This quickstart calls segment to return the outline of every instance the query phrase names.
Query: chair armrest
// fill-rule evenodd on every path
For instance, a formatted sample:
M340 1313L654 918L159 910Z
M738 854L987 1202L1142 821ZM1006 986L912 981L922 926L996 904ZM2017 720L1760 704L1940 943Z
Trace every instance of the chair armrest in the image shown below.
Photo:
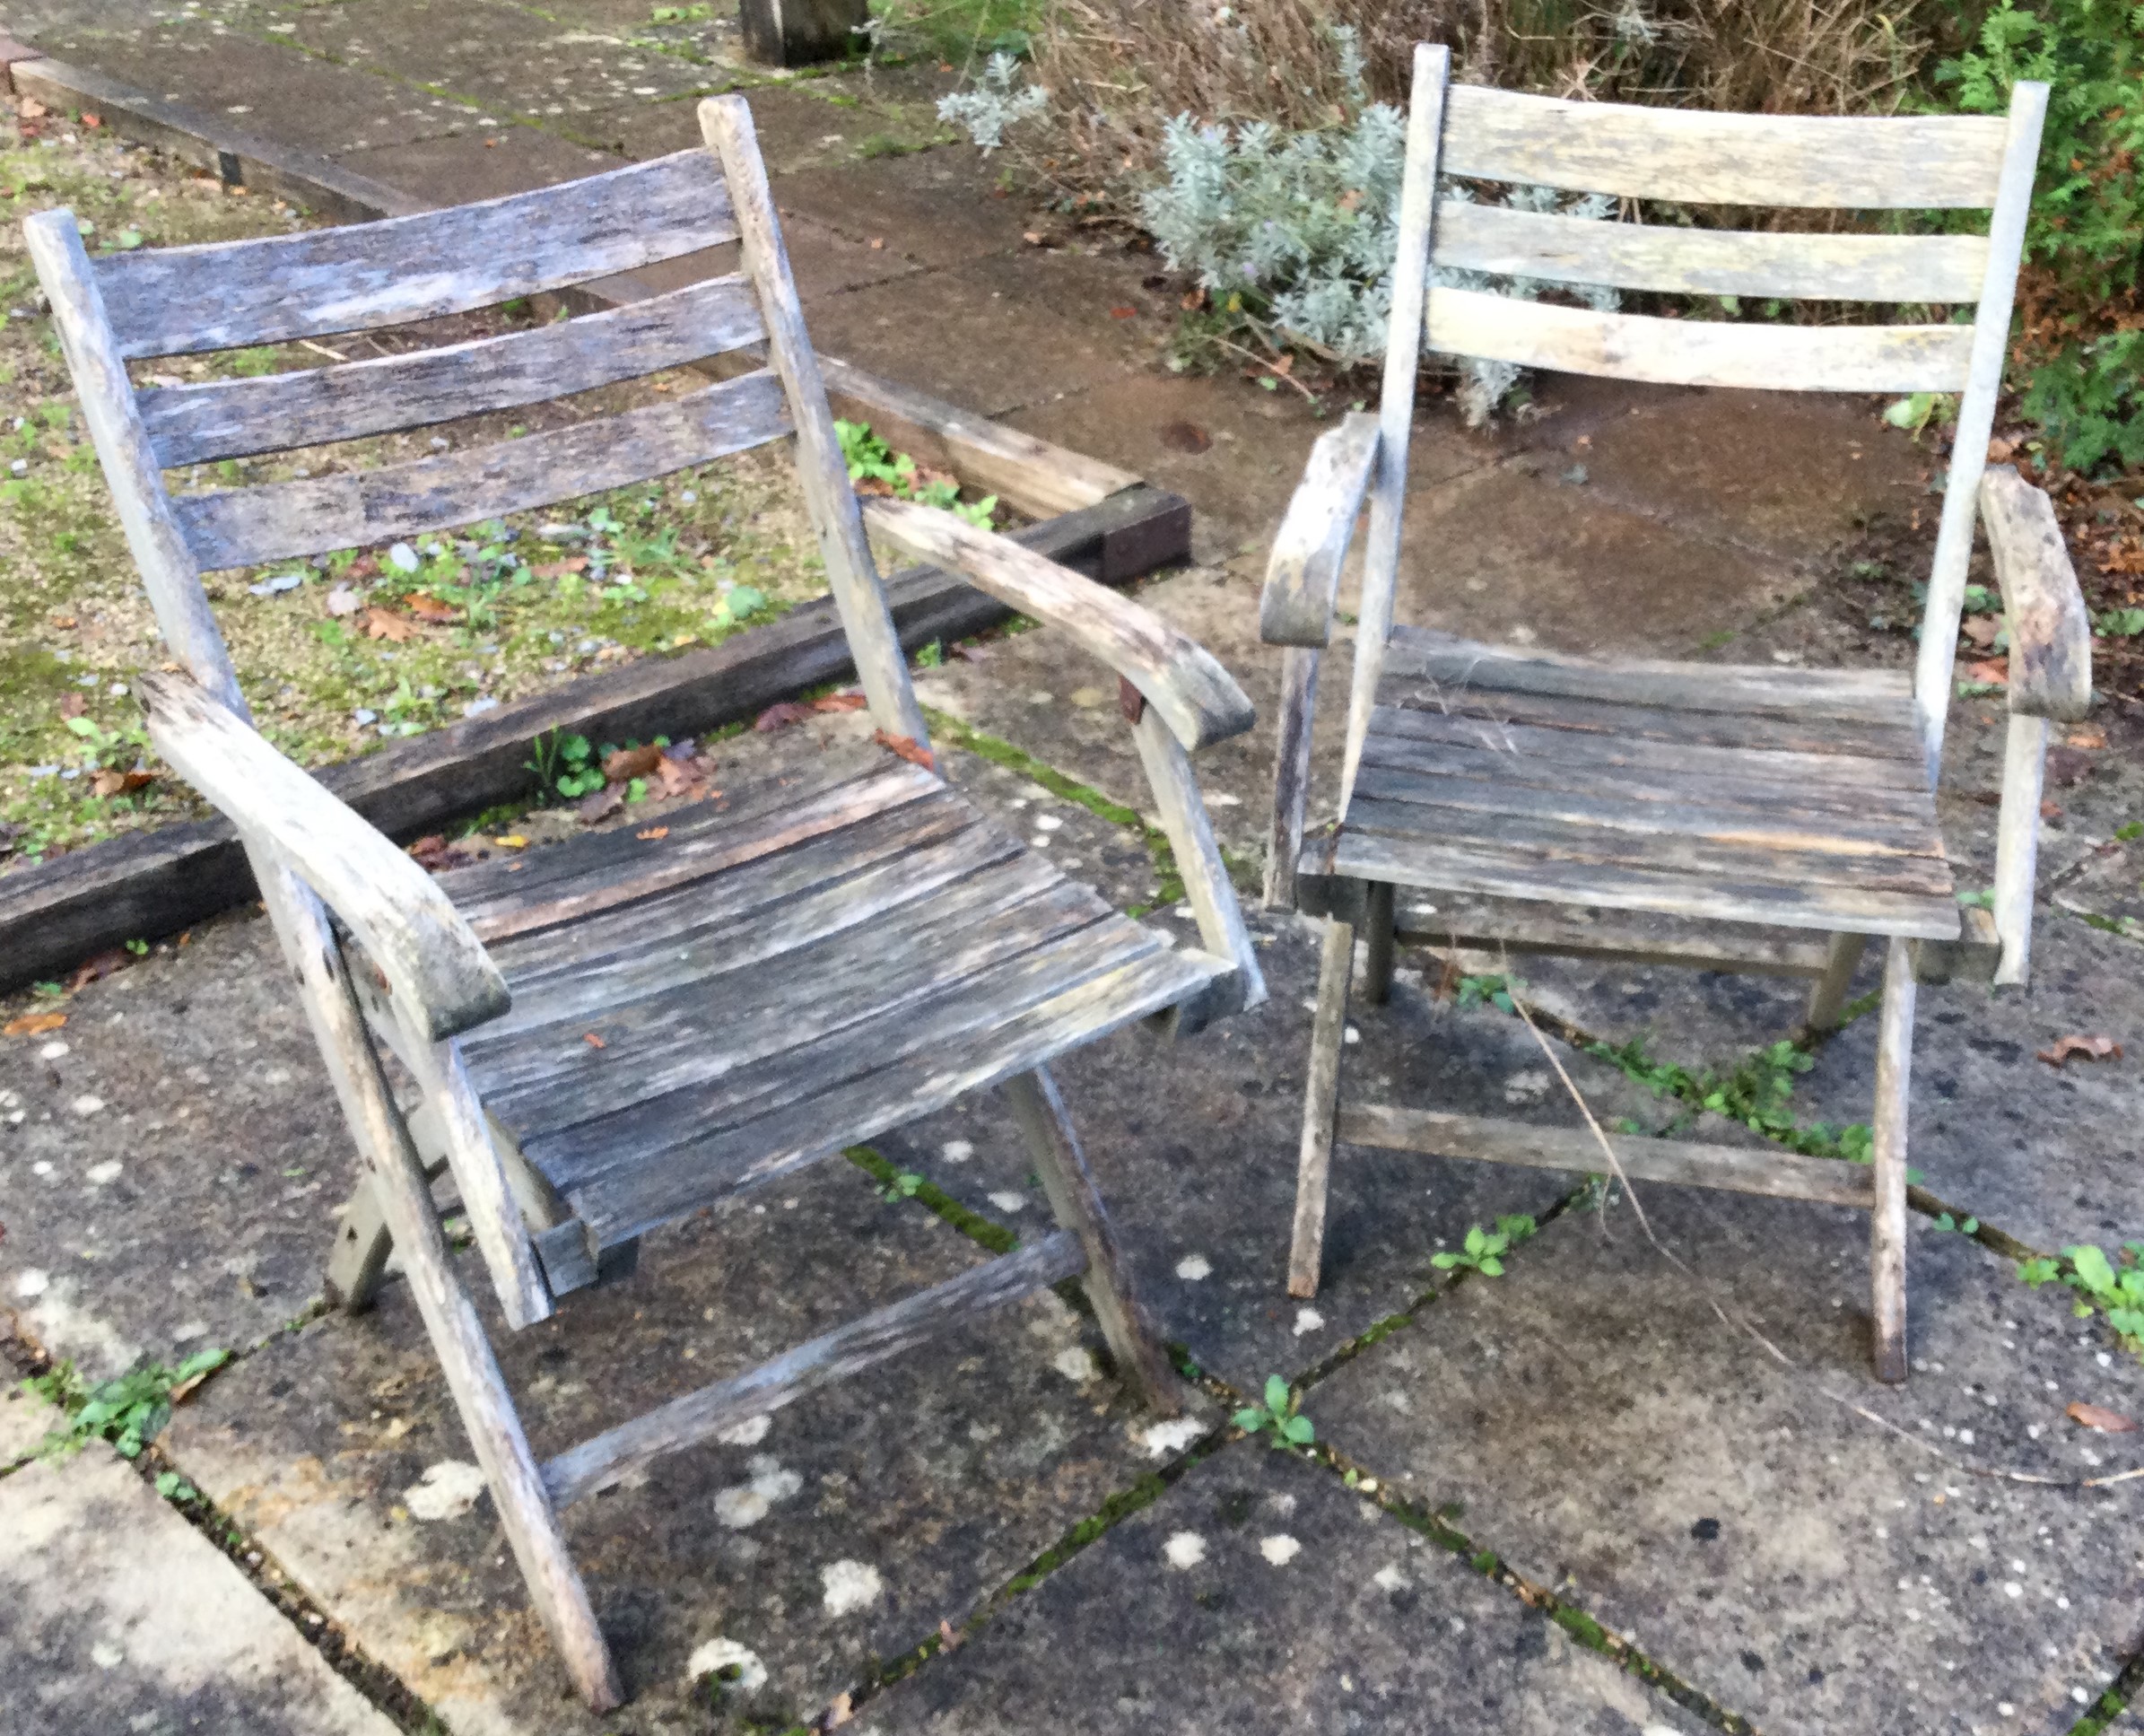
M976 587L1038 621L1062 630L1138 690L1187 750L1194 751L1248 730L1255 718L1251 702L1221 664L1193 641L1137 603L1005 537L970 525L952 513L901 500L873 497L863 503L868 528L914 558L958 572Z
M189 677L151 674L134 683L148 715L148 734L161 756L247 834L268 844L358 938L387 978L414 1033L437 1042L503 1012L510 1001L506 983L465 919L425 871Z
M2014 714L2067 720L2081 719L2088 711L2091 691L2090 620L2048 494L2021 478L2013 466L1988 467L1980 484L1979 506L1987 531L2010 636L2009 702Z
M1260 606L1260 632L1266 643L1321 649L1328 644L1339 575L1358 513L1374 468L1380 424L1374 415L1356 411L1317 440L1275 539Z

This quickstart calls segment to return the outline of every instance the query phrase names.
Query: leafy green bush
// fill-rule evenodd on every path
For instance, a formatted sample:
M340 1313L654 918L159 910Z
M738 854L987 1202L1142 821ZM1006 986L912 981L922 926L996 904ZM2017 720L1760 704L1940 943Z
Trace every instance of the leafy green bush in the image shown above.
M67 1412L63 1423L50 1431L36 1451L39 1457L51 1461L67 1456L93 1437L109 1440L123 1457L135 1458L169 1422L173 1401L230 1358L228 1350L213 1348L195 1353L173 1369L150 1363L92 1387L83 1381L71 1361L62 1361L46 1374L21 1383L25 1390Z
M2122 308L2138 316L2144 225L2144 5L2122 5L2119 0L2046 0L2035 11L2000 0L1967 49L1939 65L1934 80L1955 92L1955 106L1966 112L2002 114L2019 79L2045 81L2052 88L2026 248L2027 259L2047 279L2044 296L2026 284L2025 331L2035 358L2026 379L2022 409L2045 429L2052 452L2068 467L2085 471L2112 459L2126 467L2144 466L2144 329L2123 322Z
M2021 1262L2018 1274L2033 1288L2057 1278L2079 1293L2072 1312L2080 1319L2100 1312L2126 1347L2144 1355L2144 1242L2125 1243L2113 1260L2095 1244L2079 1244L2063 1250L2070 1269L2064 1273L2060 1261L2041 1256Z

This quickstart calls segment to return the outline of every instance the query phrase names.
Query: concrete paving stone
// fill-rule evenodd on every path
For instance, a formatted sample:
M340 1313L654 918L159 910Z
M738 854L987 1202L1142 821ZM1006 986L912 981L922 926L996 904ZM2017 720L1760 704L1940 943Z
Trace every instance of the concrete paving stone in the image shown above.
M915 153L947 136L929 97L900 95L854 74L783 84L750 84L745 89L763 157L776 180L792 173ZM701 141L694 100L650 100L643 98L573 122L576 130L638 159L696 146Z
M0 1389L0 1470L20 1462L32 1453L62 1419L60 1412L27 1391L21 1382L10 1378Z
M803 214L791 212L782 217L783 238L800 298L808 310L820 299L868 284L922 275L922 268L897 253L850 240ZM663 291L741 269L739 246L732 243L684 255L639 269L632 276L644 287ZM614 280L591 280L591 287L600 290Z
M980 153L969 146L951 144L918 155L889 157L785 175L776 195L782 206L806 212L853 240L867 241L876 235L927 266L953 267L1024 249L1023 232L1033 226L1028 204L1019 197L983 191L980 184L989 179ZM931 323L942 333L957 333L962 347L983 348L983 341L934 310ZM1023 354L1018 345L991 354Z
M1975 1243L1916 1219L1909 1247L1911 1381L1882 1389L1868 1373L1866 1218L1842 1209L1650 1186L1640 1196L1656 1234L1685 1263L1671 1267L1620 1208L1561 1218L1493 1281L1472 1281L1316 1389L1307 1409L1335 1449L1437 1510L1526 1577L1557 1589L1664 1666L1769 1732L2059 1732L2122 1666L2144 1614L2134 1481L2099 1490L2034 1487L1967 1467L2080 1480L2137 1462L2131 1437L2086 1433L2063 1414L2076 1399L2140 1415L2144 1369ZM1715 1300L1752 1324L1795 1365L1787 1367L1713 1312Z
M197 927L184 949L155 954L73 997L65 1029L37 1037L0 1039L0 1076L25 1119L0 1124L0 1187L8 1233L0 1245L0 1305L15 1313L26 1335L56 1357L73 1357L86 1375L103 1379L145 1356L165 1363L205 1346L241 1347L283 1324L316 1295L337 1209L353 1185L356 1160L266 920L245 913Z
M705 1446L672 1456L569 1512L565 1527L633 1701L623 1713L597 1720L571 1702L503 1544L489 1498L464 1481L470 1455L405 1286L390 1282L371 1315L328 1317L266 1347L205 1387L166 1436L171 1459L353 1637L458 1731L624 1733L705 1728L689 1675L730 1659L716 1641L749 1651L747 1713L781 1726L809 1717L881 1657L899 1654L966 1611L1085 1514L1181 1444L1149 1447L1150 1418L1098 1372L1099 1335L1048 1291ZM730 1376L841 1322L978 1263L984 1252L910 1201L887 1202L869 1178L838 1157L770 1189L728 1215L689 1220L648 1239L632 1278L568 1299L554 1321L514 1336L499 1331L487 1292L480 1301L538 1455L549 1454L693 1385Z
M533 129L521 127L495 132L469 130L403 144L345 153L339 160L347 167L420 198L443 205L501 196L619 168L619 158Z
M94 1442L65 1461L31 1464L0 1479L0 1724L19 1736L126 1731L149 1736L211 1730L222 1736L391 1736L397 1726L342 1679L228 1560L106 1445ZM0 1403L0 1430L9 1411L19 1407Z
M1332 1165L1321 1292L1308 1304L1285 1294L1318 943L1306 926L1292 917L1256 924L1271 1002L1259 1012L1224 1022L1171 1051L1135 1028L1053 1065L1131 1260L1139 1290L1169 1337L1186 1345L1199 1364L1249 1391L1272 1372L1298 1374L1374 1323L1406 1307L1441 1279L1431 1256L1504 1214L1542 1215L1579 1183L1576 1174L1466 1163L1341 1146ZM1344 1047L1344 1089L1351 1097L1568 1126L1578 1119L1524 1026L1508 1018L1430 1003L1417 987L1402 982L1388 1008L1357 1008L1351 1022L1359 1040ZM1039 1221L1044 1204L1009 1116L993 1095L909 1126L876 1142L891 1162L926 1175L973 1210L1016 1227ZM1564 1061L1604 1118L1644 1111L1634 1090L1594 1061L1564 1053Z
M993 1618L982 1631L861 1708L857 1728L881 1736L958 1736L1016 1728L1067 1732L1346 1732L1412 1729L1497 1732L1502 1736L1668 1736L1705 1728L1683 1708L1569 1637L1564 1630L1308 1461L1244 1440L1212 1458Z

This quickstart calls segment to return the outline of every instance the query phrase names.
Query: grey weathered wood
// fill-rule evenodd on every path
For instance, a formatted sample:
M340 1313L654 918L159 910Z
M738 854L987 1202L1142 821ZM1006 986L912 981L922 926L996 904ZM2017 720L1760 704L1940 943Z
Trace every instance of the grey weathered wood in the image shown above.
M722 173L708 152L693 150L528 192L382 221L240 241L114 253L97 260L97 276L126 357L138 358L231 348L398 324L467 310L716 247L738 236Z
M1289 1295L1304 1300L1315 1295L1320 1284L1329 1177L1338 1108L1342 1051L1354 962L1355 929L1347 922L1327 921L1320 954L1320 970L1309 1055L1287 1286Z
M1220 852L1188 755L1155 707L1146 711L1133 727L1134 740L1147 778L1160 826L1167 837L1207 953L1229 964L1232 974L1225 986L1213 985L1224 1000L1207 999L1201 1009L1204 1017L1254 1008L1265 1000L1267 992L1254 947L1244 923L1234 888Z
M1449 93L1443 171L1449 175L1698 204L1874 209L1985 208L1994 201L2004 141L2002 120L1978 117L1842 118L1735 114L1546 98L1461 84Z
M227 458L323 444L542 402L644 376L761 341L765 335L752 290L740 277L705 279L648 301L595 314L450 345L252 378L143 389L136 400L159 463L169 469Z
M1779 1198L1800 1199L1870 1209L1876 1201L1869 1168L1843 1161L1803 1156L1777 1147L1750 1147L1611 1134L1608 1139L1623 1173L1634 1181L1698 1186ZM1609 1171L1598 1140L1588 1129L1535 1126L1509 1121L1376 1104L1359 1104L1340 1111L1338 1138L1346 1143L1478 1162L1591 1173Z
M1284 651L1275 758L1275 791L1262 898L1268 910L1293 909L1295 902L1295 877L1309 798L1317 680L1321 651L1291 645Z
M746 274L758 291L771 364L782 381L796 432L797 473L835 601L874 721L889 734L928 750L928 732L888 610L828 406L826 388L806 329L748 106L741 96L706 99L699 107L700 126L710 150L719 157L735 208Z
M1146 608L996 534L970 524L951 513L908 501L875 497L864 513L871 530L914 558L955 571L1020 612L1062 632L1138 689L1184 746L1194 751L1241 733L1255 720L1251 703L1225 668L1202 647Z
M400 1249L412 1293L529 1593L579 1691L594 1709L609 1710L623 1699L619 1679L479 1318L458 1279L432 1203L428 1179L384 1077L322 907L310 890L281 868L262 864L261 888L335 1090L372 1178L394 1243Z
M1872 1350L1877 1379L1896 1383L1906 1379L1905 1294L1907 1148L1913 1020L1917 990L1910 950L1904 940L1892 939L1887 953L1878 1026L1874 1110L1871 1123L1874 1203L1871 1226Z
M750 57L770 66L792 67L843 57L866 47L863 31L869 19L868 0L740 0L739 14L746 51Z
M1450 53L1442 45L1417 44L1413 57L1405 172L1399 214L1398 240L1379 409L1379 439L1365 545L1339 802L1344 810L1367 728L1392 622L1406 494L1406 473L1425 309L1426 305L1450 72Z
M1058 1223L1077 1238L1084 1254L1085 1291L1120 1373L1150 1410L1165 1417L1177 1415L1182 1407L1169 1358L1138 1301L1130 1271L1058 1087L1044 1067L1009 1078L1003 1088Z
M1967 383L1958 406L1947 481L1918 642L1913 687L1930 784L1938 778L1948 709L1954 695L1953 666L1977 516L1979 483L1984 467L2009 336L2015 286L2022 250L2048 93L2046 84L2023 79L2015 83L2004 129L2000 173L1989 223L1989 254L1973 326Z
M169 763L242 828L269 842L364 944L392 983L404 1016L430 1041L442 1040L505 1009L506 985L471 929L425 872L189 679L152 673L135 677L135 690L146 705L151 739Z
M204 569L227 568L364 545L465 524L629 484L765 443L790 432L780 386L773 375L761 371L673 398L527 437L364 470L175 497L173 507L196 559Z
M556 730L599 741L686 736L754 716L766 704L850 674L845 640L830 601L823 598L709 649L630 662L316 772L329 789L395 839L410 840L527 789L528 741ZM0 990L48 978L125 939L165 935L254 895L251 877L229 824L218 818L125 833L0 877ZM1117 583L1145 571L1150 560L1181 558L1190 515L1180 497L1143 486L1013 534L1051 558ZM911 569L886 581L895 623L907 649L961 637L1007 618L1004 605L937 569Z
M1376 459L1379 427L1376 416L1355 411L1317 440L1274 541L1261 598L1260 632L1266 643L1322 649L1328 642L1341 569Z
M83 406L84 420L109 485L127 545L147 590L165 641L198 684L241 718L248 715L233 668L203 588L193 552L162 485L155 458L136 408L122 348L114 332L74 216L65 210L39 213L23 223L25 239Z
M1378 882L1367 886L1361 930L1365 950L1363 999L1366 1004L1382 1006L1389 1001L1395 962L1397 935L1395 888L1388 882Z
M1086 1264L1077 1237L1061 1230L814 1339L745 1374L688 1394L550 1459L541 1471L552 1501L562 1507L611 1485L632 1470L701 1442L754 1417L764 1415L927 1340L939 1333L1080 1273Z
M1949 326L1791 326L1678 319L1527 301L1485 292L1438 287L1429 294L1425 339L1432 353L1512 362L1526 367L1665 384L1814 391L1957 392L1966 385L1973 345L1973 328Z
M1835 935L1827 944L1823 973L1812 989L1805 1020L1806 1027L1815 1034L1837 1029L1855 972L1866 948L1868 937L1858 934Z
M1983 236L1756 232L1595 220L1514 209L1502 205L1449 198L1440 203L1434 261L1441 266L1499 275L1705 295L1945 304L1972 302L1978 298L1989 244Z
M1999 817L1992 917L2002 942L2002 955L1993 980L1998 986L2023 986L2029 979L2029 958L2048 724L2044 716L2012 712L2008 720Z
M2087 715L2091 701L2091 633L2089 619L2058 519L2045 492L2024 481L2012 465L1986 469L1979 486L1980 514L1986 526L2010 641L2008 701L2012 714L2074 720Z

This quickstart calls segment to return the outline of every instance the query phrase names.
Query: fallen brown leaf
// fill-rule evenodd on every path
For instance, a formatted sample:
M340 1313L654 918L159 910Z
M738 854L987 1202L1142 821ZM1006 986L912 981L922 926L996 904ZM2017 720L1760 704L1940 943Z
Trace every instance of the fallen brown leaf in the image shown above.
M1983 650L1992 646L2000 631L2001 622L1994 615L1982 615L1966 617L1962 624L1962 631L1975 646Z
M605 1049L607 1045L601 1037L593 1032L584 1034L582 1040L588 1046L599 1051Z
M18 113L22 119L34 119L45 118L50 111L46 105L33 98L25 97L19 105Z
M963 1642L965 1636L954 1629L947 1619L942 1618L937 1627L942 1651L948 1653L957 1649Z
M624 805L625 792L623 785L609 785L587 797L577 805L576 811L584 824L594 824L617 812Z
M644 829L635 833L636 839L642 841L656 841L667 837L670 829L665 824Z
M829 713L850 712L864 708L867 702L860 692L848 691L822 696L808 702L814 712Z
M2085 1427L2106 1433L2124 1433L2135 1431L2139 1426L2135 1420L2122 1414L2085 1401L2073 1401L2066 1409L2066 1415Z
M814 714L810 706L792 701L783 701L766 708L755 719L754 728L757 732L771 732L807 719Z
M59 701L57 708L57 715L63 720L83 716L86 711L86 700L82 693L76 691L65 694Z
M1203 309L1207 301L1207 291L1202 287L1191 290L1180 298L1180 307L1186 311L1196 311Z
M342 575L344 582L356 583L377 577L380 569L377 555L368 553L359 556Z
M1207 451L1213 444L1211 436L1199 425L1188 421L1173 421L1162 425L1158 432L1158 437L1164 447L1175 451L1196 454Z
M2050 799L2041 801L2040 815L2043 819L2051 821L2061 818L2063 811L2060 805Z
M868 246L871 250L883 250L885 245L885 237L874 237L869 240Z
M144 787L154 781L152 773L137 771L122 772L107 769L94 772L91 781L92 794L99 798L107 798L127 793Z
M421 866L432 872L466 865L474 859L468 853L451 845L442 834L431 834L418 840L407 847L407 853Z
M532 576L540 580L553 580L584 571L588 564L587 557L576 556L530 568Z
M1136 306L1124 305L1110 308L1110 317L1115 319L1128 319L1137 318L1138 311Z
M892 484L885 479L867 476L855 479L852 485L854 493L859 496L869 498L889 498L894 496L894 490Z
M1997 438L1990 440L1987 454L1987 463L2000 464L2009 461L2017 449L2017 442L2012 440Z
M82 125L87 129L100 129L104 124L102 117L96 112L83 111L80 117Z
M2096 750L2105 748L2106 737L2102 728L2087 727L2072 730L2064 737L2064 745L2073 749Z
M367 609L360 619L368 637L395 642L405 642L418 636L419 630L417 623L384 608L374 606Z
M54 1012L23 1014L0 1027L0 1033L9 1036L31 1036L45 1034L61 1028L67 1023L67 1014Z
M653 772L662 757L662 749L651 745L615 750L603 760L602 769L606 781L627 781L636 778L644 778Z
M113 948L96 955L78 967L66 984L70 991L78 991L91 983L124 969L131 961L130 955L122 949Z
M2050 1049L2036 1051L2036 1057L2059 1069L2073 1056L2090 1060L2121 1060L2123 1054L2122 1045L2104 1035L2069 1034L2058 1038Z
M875 742L906 761L928 771L936 772L935 759L931 752L909 737L894 736L882 728L873 731Z
M71 615L53 616L51 624L57 629L74 629L78 624L77 617Z
M2001 659L1989 659L1972 661L1966 667L1966 676L1973 681L2000 686L2007 686L2009 671L2007 662Z
M678 797L697 787L702 780L702 770L693 760L677 758L665 755L656 766L655 772L660 786L660 794L666 798Z
M427 593L414 593L405 598L405 606L410 614L425 622L437 624L449 624L459 618L460 611L449 604Z

